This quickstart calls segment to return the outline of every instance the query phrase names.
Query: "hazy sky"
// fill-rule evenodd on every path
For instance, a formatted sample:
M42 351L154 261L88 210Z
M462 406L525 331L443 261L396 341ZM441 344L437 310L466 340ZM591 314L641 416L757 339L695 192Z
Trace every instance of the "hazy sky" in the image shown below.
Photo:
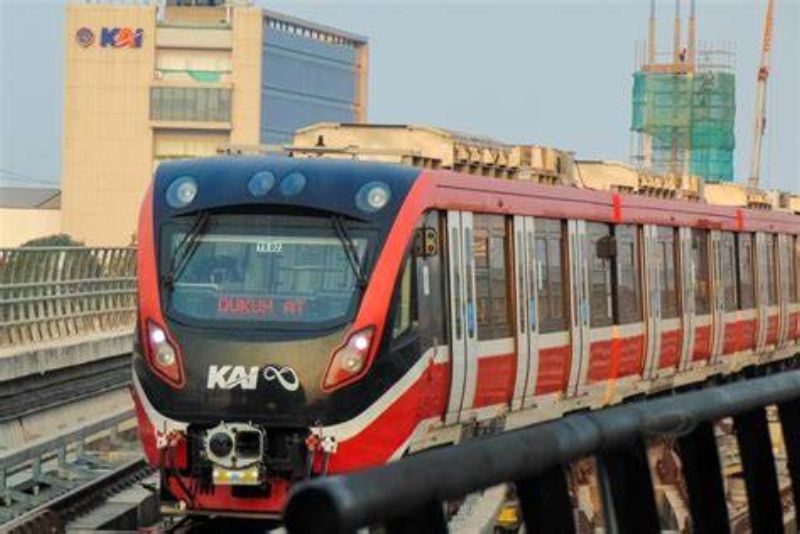
M264 7L367 35L371 42L369 116L372 122L423 123L488 135L504 141L546 144L576 151L579 157L628 160L630 143L630 99L635 41L645 38L649 1L530 0L526 1L417 2L259 1ZM59 180L63 97L65 0L0 0L0 169L4 170L2 185L12 185L8 171L56 184ZM762 185L800 191L800 0L778 0L769 95L769 116ZM749 168L756 71L765 1L759 0L698 0L699 40L734 47L737 52L737 177L746 177ZM663 44L668 42L674 2L658 0Z

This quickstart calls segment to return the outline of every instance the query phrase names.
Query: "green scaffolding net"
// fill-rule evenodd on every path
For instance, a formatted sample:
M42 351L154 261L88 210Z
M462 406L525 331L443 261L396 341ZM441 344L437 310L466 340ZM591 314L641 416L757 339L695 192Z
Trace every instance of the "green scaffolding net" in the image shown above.
M735 78L733 74L721 72L707 72L695 74L680 74L636 72L634 76L632 130L649 136L651 165L656 172L666 173L674 171L674 164L677 159L679 168L683 169L687 152L691 154L689 172L709 180L728 181L733 180L733 151L735 147L734 127L735 117Z

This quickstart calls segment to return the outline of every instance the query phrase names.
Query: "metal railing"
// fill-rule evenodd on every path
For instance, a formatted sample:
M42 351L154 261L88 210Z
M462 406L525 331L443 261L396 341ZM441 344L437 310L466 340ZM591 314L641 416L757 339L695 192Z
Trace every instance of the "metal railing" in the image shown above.
M136 249L132 247L117 248L55 247L27 247L0 250L0 348L39 343L76 336L91 334L132 327L135 319L136 301Z
M794 501L800 503L800 371L794 370L686 393L622 405L594 412L583 412L511 432L425 452L376 468L351 474L314 479L298 486L292 493L284 517L291 534L310 532L349 533L366 526L383 525L386 532L447 532L443 503L500 483L513 483L527 532L577 532L565 467L583 458L595 457L606 532L660 532L658 513L645 442L660 436L675 437L687 490L692 532L714 533L731 531L714 423L726 417L733 417L748 502L750 528L756 533L783 532L784 517L765 407L778 405Z

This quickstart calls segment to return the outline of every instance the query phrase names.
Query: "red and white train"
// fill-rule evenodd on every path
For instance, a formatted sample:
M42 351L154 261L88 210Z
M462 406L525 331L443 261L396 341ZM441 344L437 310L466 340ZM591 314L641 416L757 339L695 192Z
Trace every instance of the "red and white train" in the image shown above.
M776 362L794 363L800 348L800 308L798 287L800 216L784 212L726 207L363 162L254 156L162 164L144 202L139 225L139 314L134 386L141 436L150 462L161 469L164 502L182 511L279 516L291 484L301 479L374 466L428 447L450 444L479 432L508 430L580 409L593 408Z

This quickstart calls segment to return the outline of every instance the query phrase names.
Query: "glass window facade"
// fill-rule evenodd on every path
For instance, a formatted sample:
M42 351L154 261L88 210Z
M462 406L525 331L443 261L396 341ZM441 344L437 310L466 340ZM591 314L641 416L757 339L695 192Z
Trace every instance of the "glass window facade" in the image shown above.
M223 88L184 87L152 87L151 91L150 106L150 119L168 121L194 121L227 122L231 121L231 90Z

